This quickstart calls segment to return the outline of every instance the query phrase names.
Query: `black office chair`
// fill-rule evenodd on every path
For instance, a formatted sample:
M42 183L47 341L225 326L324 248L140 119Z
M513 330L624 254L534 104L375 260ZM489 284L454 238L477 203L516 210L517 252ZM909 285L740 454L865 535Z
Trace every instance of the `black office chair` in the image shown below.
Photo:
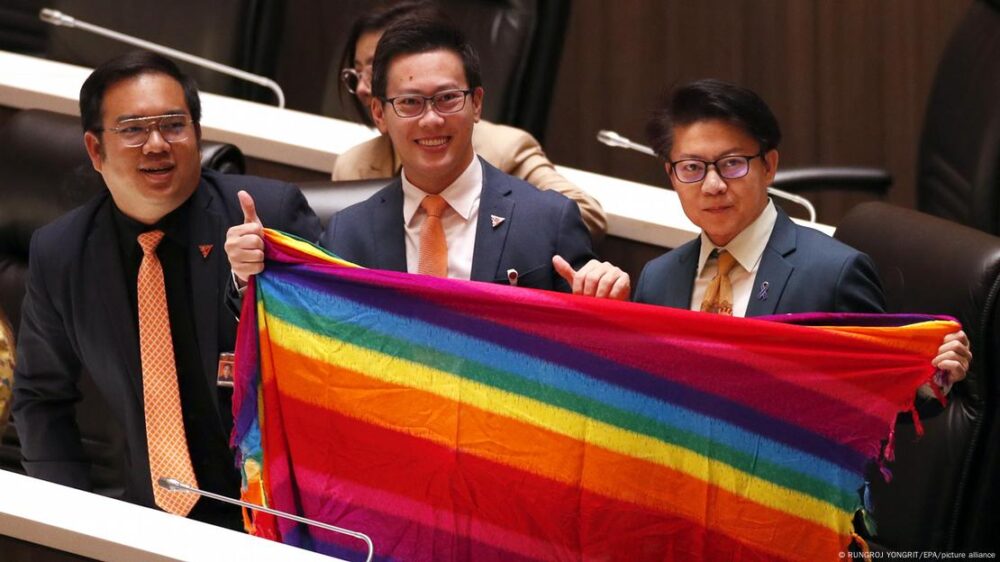
M43 0L5 0L0 10L0 49L35 56L41 56L44 52L48 36L48 27L39 20L38 15L39 10L45 5Z
M217 0L210 2L194 0L175 0L171 2L158 2L150 0L134 0L127 2L94 2L90 0L50 0L45 6L86 22L140 38L259 75L273 76L277 60L284 3L280 0ZM50 29L46 56L50 59L88 67L94 67L115 56L136 48L135 47L77 29L55 27ZM199 90L275 104L274 94L259 86L210 70L176 60L181 69L196 79Z
M381 179L337 181L324 180L309 182L300 182L299 186L311 207L325 228L329 220L334 214L347 207L365 200L391 182L394 178L379 178Z
M483 112L484 119L525 129L542 142L569 16L570 4L569 0L440 0L444 10L455 24L463 30L479 54L486 93ZM343 110L339 93L340 55L343 45L337 45L329 64L321 105L322 114L336 116L354 115L354 110ZM363 3L352 10L337 11L336 17L353 19L363 10L369 9L371 4ZM351 26L341 21L325 26L329 28L345 29Z
M887 484L875 469L870 475L878 544L891 549L943 552L996 549L999 524L995 502L1000 501L1000 479L998 407L1000 392L1000 238L920 212L875 202L858 205L845 216L836 232L836 238L869 254L875 262L885 287L888 311L945 314L958 318L970 339L974 357L967 379L955 385L948 397L949 405L934 416L933 401L924 407L924 436L917 438L911 416L904 414L896 421L895 462L888 464L894 476Z
M917 182L918 208L925 212L946 218L994 234L1000 234L1000 102L1000 0L977 0L972 2L967 13L952 35L939 64L929 99L919 151L919 170Z
M544 136L552 93L559 66L570 9L570 2L566 0L482 0L475 2L464 0L444 0L448 14L463 30L475 47L481 59L484 83L487 93L484 110L484 119L515 126L528 131L542 143Z
M918 209L993 234L1000 234L1000 103L996 103L1000 96L1000 0L973 0L967 13L954 31L941 59L928 102L919 150L917 182ZM835 168L803 168L779 172L774 186L793 192L829 187L866 191L883 196L892 182L887 171L870 168Z

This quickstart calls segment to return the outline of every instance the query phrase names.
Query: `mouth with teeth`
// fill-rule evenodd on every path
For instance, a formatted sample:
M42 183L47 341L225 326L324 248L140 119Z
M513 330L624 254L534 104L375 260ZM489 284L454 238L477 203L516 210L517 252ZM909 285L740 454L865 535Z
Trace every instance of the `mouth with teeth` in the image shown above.
M167 163L163 164L148 165L140 167L140 172L148 176L155 177L161 177L170 173L174 170L175 166L174 164Z
M451 137L444 136L446 137L439 137L419 139L415 140L416 144L422 147L429 148L435 148L442 147L446 145L450 142Z

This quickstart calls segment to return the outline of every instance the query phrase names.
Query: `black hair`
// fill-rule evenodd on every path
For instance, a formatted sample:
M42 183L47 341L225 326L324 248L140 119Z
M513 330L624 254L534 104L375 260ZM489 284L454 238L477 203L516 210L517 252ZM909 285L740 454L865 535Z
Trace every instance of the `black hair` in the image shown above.
M349 32L341 54L338 72L343 69L354 68L357 42L364 34L372 32L382 32L401 20L414 17L429 19L439 18L447 19L446 13L436 4L428 0L390 0L379 3L376 7L361 15L354 23ZM345 95L349 95L353 106L362 122L369 126L373 126L368 107L363 106L356 96L348 92L342 80L338 80L338 94L342 103Z
M391 62L399 56L421 53L437 50L445 50L453 52L461 58L463 65L468 88L475 89L482 85L479 56L460 30L447 21L414 17L402 20L389 27L384 33L378 44L373 62L372 79L372 93L374 97L384 99L386 95L388 69Z
M737 126L759 142L761 152L765 153L777 147L781 139L780 127L772 111L760 96L751 90L731 83L714 79L703 79L676 88L668 94L653 113L647 125L647 136L651 147L662 158L669 160L669 154L672 148L674 128L705 120L719 119Z
M170 60L158 54L142 50L134 50L114 58L97 67L88 77L81 88L79 101L82 127L84 131L98 132L102 130L102 113L104 97L108 88L120 82L140 75L152 73L164 74L177 81L183 89L185 101L194 124L200 123L201 109L196 81L184 73Z

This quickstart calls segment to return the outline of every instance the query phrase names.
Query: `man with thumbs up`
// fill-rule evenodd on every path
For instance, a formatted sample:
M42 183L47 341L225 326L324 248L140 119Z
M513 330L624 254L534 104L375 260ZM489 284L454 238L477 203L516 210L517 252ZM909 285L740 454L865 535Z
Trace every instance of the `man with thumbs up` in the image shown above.
M158 489L157 477L171 477L227 497L238 496L239 480L227 443L232 423L230 391L217 388L220 353L234 350L236 321L223 303L230 272L222 246L228 226L257 219L311 241L319 238L320 224L297 187L253 177L224 175L200 169L200 104L195 83L168 60L148 52L132 52L99 66L83 84L80 101L85 143L94 168L102 175L108 191L35 232L30 249L30 272L18 342L13 410L20 439L23 464L29 475L86 490L94 490L92 457L101 458L103 472L122 470L124 480L99 490L118 499L237 529L242 527L238 510L222 503ZM122 436L124 447L84 438L76 419L79 401L105 403L105 410L89 416L89 424L103 424L100 434ZM245 216L236 201L240 189L252 194L258 205ZM88 375L94 384L79 384Z
M367 200L337 213L331 220L320 243L342 258L365 267L568 292L627 300L630 290L629 275L611 264L593 259L590 237L576 203L555 192L542 190L504 173L477 156L471 139L474 128L480 117L484 95L478 57L461 32L446 22L413 18L390 26L379 40L373 66L372 115L381 132L391 137L402 165L401 176ZM241 281L263 269L263 247L260 225L242 225L229 230L226 247L234 274ZM248 200L244 209L253 209Z

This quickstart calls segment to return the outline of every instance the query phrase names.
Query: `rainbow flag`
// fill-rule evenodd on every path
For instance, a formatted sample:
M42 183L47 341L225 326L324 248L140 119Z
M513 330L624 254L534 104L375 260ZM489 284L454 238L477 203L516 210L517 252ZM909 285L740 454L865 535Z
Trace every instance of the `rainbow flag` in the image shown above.
M959 328L955 322L934 317L890 315L802 315L764 320L734 318L518 288L357 268L286 234L266 232L266 271L253 280L244 299L237 353L234 444L239 447L247 500L371 535L378 561L837 560L850 541L866 464L877 458L898 412L912 410L916 388L934 377L930 363L944 335ZM364 560L365 544L354 539L258 514L246 522L253 533L351 560Z

